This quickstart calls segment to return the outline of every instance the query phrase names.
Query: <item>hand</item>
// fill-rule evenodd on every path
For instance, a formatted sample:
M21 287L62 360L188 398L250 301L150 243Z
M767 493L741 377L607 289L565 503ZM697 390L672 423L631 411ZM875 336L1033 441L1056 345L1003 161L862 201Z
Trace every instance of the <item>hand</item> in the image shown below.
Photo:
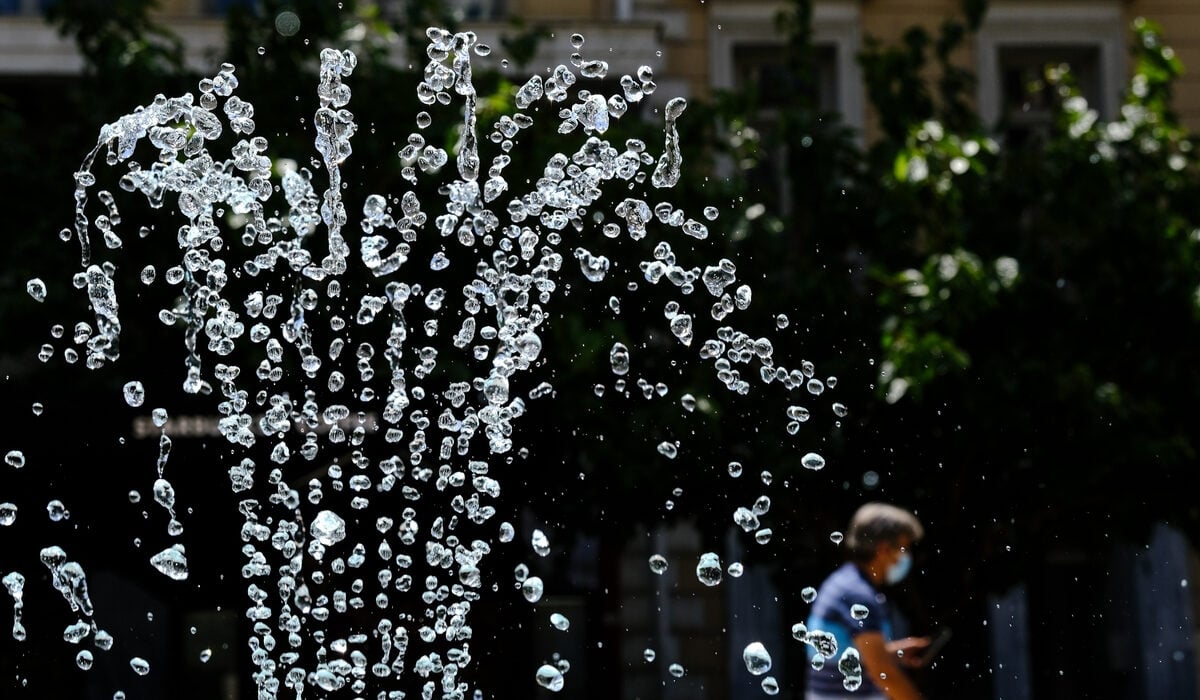
M900 664L909 668L919 668L926 665L926 661L921 653L925 649L932 643L932 638L927 637L908 637L888 642L887 647L889 652L896 655Z

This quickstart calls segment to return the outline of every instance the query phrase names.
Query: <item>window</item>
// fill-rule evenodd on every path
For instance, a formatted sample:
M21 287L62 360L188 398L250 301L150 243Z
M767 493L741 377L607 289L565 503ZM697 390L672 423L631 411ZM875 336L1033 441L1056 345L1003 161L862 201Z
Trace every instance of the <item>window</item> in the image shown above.
M717 89L736 89L752 84L778 85L777 75L784 61L783 42L776 27L776 15L787 6L776 2L729 2L715 2L710 15L709 37L710 47L710 84ZM814 42L818 48L817 102L821 109L839 113L846 125L861 130L864 124L864 101L861 73L855 57L861 45L859 7L855 2L817 2L813 14ZM775 90L763 90L758 97L770 101Z
M1103 119L1116 115L1124 72L1124 17L1116 1L1057 7L1036 3L997 2L990 10L977 36L978 112L986 125L998 125L1017 138L1031 135L1047 124L1050 105L1048 92L1030 94L1029 87L1039 81L1044 65L1060 63L1069 64L1079 90Z
M1003 47L999 49L998 65L1002 100L1000 127L1006 138L1016 142L1023 142L1037 137L1050 127L1057 98L1052 87L1046 82L1045 71L1047 66L1063 64L1069 66L1074 85L1093 108L1103 107L1103 87L1101 83L1100 52L1097 46L1082 45L1072 46L1055 46Z
M0 16L7 15L41 15L52 4L54 0L0 0Z
M252 0L203 0L203 10L206 15L212 15L223 16L228 13L231 9L241 6L248 6L252 4Z
M788 83L784 40L777 27L777 16L787 4L774 2L718 2L711 9L709 31L710 53L710 82L713 88L727 90L753 89L757 96L759 110L751 126L758 131L763 144L776 143L775 133L779 128L778 111L785 97L799 88ZM811 95L820 113L838 113L843 123L861 135L864 124L864 99L861 74L856 58L860 45L860 21L858 4L847 2L819 2L814 6L812 23L816 76L810 87L817 94ZM768 206L785 213L791 209L785 151L781 148L769 148L762 155L762 162L748 175L766 197Z
M789 84L789 79L784 63L785 59L784 48L778 44L740 44L733 47L733 69L735 73L735 87L739 89L752 89L756 93L759 107L766 110L777 109L795 86ZM835 45L821 45L816 48L816 78L813 86L815 94L809 95L821 112L838 112L839 103L837 51Z

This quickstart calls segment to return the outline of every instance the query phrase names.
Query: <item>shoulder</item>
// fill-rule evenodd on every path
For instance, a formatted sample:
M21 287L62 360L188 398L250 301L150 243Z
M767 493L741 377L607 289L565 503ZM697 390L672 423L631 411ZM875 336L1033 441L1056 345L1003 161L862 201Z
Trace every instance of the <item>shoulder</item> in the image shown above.
M828 592L848 596L864 596L874 599L876 592L874 588L853 563L846 563L831 574L823 588L828 588Z

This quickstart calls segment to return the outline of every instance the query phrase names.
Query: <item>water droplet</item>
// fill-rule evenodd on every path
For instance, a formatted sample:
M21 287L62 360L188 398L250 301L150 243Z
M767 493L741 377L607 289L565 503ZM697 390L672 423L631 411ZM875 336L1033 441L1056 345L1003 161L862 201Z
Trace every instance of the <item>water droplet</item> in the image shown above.
M772 660L770 655L762 643L757 641L751 643L744 648L743 653L743 660L749 672L754 675L763 675L771 669L772 664Z
M0 504L0 526L10 526L15 522L19 508L14 504L10 502L5 502Z
M159 572L172 579L178 581L186 580L188 576L188 565L183 544L176 544L151 557L150 562Z
M212 656L212 649L206 648L200 652L199 659L202 664L206 664L210 660Z
M26 285L26 291L36 302L44 302L47 292L44 282L39 278L33 278L28 281Z
M426 111L421 111L416 116L416 123L419 128L424 129L430 126L432 122L432 116Z
M14 468L19 469L23 468L26 463L26 458L22 451L16 450L11 450L5 454L5 463Z
M710 587L720 584L722 579L722 569L718 554L711 552L701 554L696 570L696 574L699 581L703 584Z
M766 695L772 696L777 695L780 691L780 687L777 680L772 676L766 676L761 682L761 688Z
M570 623L569 619L565 616L559 613L552 613L550 619L552 626L561 631L566 631L569 629Z
M544 591L544 586L541 577L533 576L528 576L521 585L521 591L524 598L531 603L537 603L541 598Z
M817 598L817 589L811 586L807 586L802 589L801 594L802 599L807 603L811 603Z
M859 604L853 604L850 609L850 613L852 618L859 621L864 620L869 616L869 610L865 605Z
M145 390L143 384L139 381L134 380L126 383L123 388L123 393L125 401L130 407L139 407L144 403L145 397Z
M744 572L744 567L742 563L738 562L733 562L728 565L726 572L733 578L738 578L742 576Z
M853 647L846 647L838 661L838 670L843 674L843 685L846 690L852 692L857 691L862 684L863 680L862 676L863 671L858 651Z
M804 455L801 459L801 463L805 468L816 471L824 468L826 464L825 459L817 453L809 452Z
M69 518L70 514L61 500L55 499L48 502L46 508L49 519L53 522L60 522Z
M759 527L759 520L756 514L748 508L742 507L738 507L735 511L733 518L734 522L745 532L749 532Z
M76 663L79 668L86 671L91 669L93 665L93 656L91 652L85 649L78 652L76 659Z
M536 554L542 557L548 556L550 552L550 543L547 537L543 531L539 529L535 529L532 534L531 539L531 545Z
M810 412L806 407L795 405L791 405L786 410L786 414L789 419L796 422L801 423L807 422L811 416Z
M266 52L266 48L262 46L260 46L256 49L258 55L263 56Z
M130 659L129 664L132 670L140 676L145 676L149 674L150 670L150 663L141 657L134 657Z
M676 678L682 678L685 674L685 668L681 664L677 663L673 663L668 666L668 671L670 675Z
M668 562L666 558L659 554L654 554L649 557L649 566L651 571L655 574L661 575L668 569Z
M630 356L628 348L621 342L614 343L610 351L610 362L612 371L615 375L622 376L628 373L630 366Z
M548 664L543 664L536 672L536 680L539 685L553 692L560 692L564 686L564 677L557 667Z
M675 444L668 441L662 441L657 447L658 453L669 459L675 459L677 456L678 450Z
M346 536L346 525L345 520L330 510L321 510L310 524L310 533L317 541L326 546L332 546L342 541Z
M844 540L844 536L842 532L838 531L833 531L829 537L830 541L836 545L840 545L840 543Z
M650 648L643 649L643 659L648 663L654 661L656 657L656 653L654 649Z
M585 42L585 38L582 34L578 33L573 33L570 38L570 42L573 48L578 49L582 48Z

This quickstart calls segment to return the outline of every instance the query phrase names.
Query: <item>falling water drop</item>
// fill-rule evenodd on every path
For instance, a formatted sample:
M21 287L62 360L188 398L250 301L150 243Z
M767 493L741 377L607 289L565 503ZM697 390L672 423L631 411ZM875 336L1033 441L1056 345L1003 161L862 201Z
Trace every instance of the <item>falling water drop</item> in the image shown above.
M712 587L721 583L722 577L721 563L717 554L712 552L708 552L701 555L696 568L696 574L699 581L706 586Z
M172 579L178 581L186 580L188 576L188 567L184 545L176 544L151 557L150 562L159 572Z
M310 524L310 533L317 541L326 546L332 546L342 541L346 536L346 525L345 520L330 510L321 510Z
M46 298L47 292L45 284L40 278L33 278L28 281L26 285L26 291L36 302L44 302Z
M536 671L536 682L541 686L553 692L558 692L562 690L564 686L564 677L558 668L549 664L544 664Z
M126 383L123 388L123 393L125 401L130 407L139 407L144 403L145 397L145 390L143 384L139 381L134 380Z
M809 452L804 455L801 459L802 466L808 469L816 471L823 469L825 467L826 463L825 459L817 453Z
M541 578L536 576L529 576L521 585L521 591L524 598L531 603L536 603L541 599L544 591L544 586Z
M754 675L763 675L771 669L772 665L772 659L765 647L761 642L755 641L746 646L743 651L743 660L748 671Z

